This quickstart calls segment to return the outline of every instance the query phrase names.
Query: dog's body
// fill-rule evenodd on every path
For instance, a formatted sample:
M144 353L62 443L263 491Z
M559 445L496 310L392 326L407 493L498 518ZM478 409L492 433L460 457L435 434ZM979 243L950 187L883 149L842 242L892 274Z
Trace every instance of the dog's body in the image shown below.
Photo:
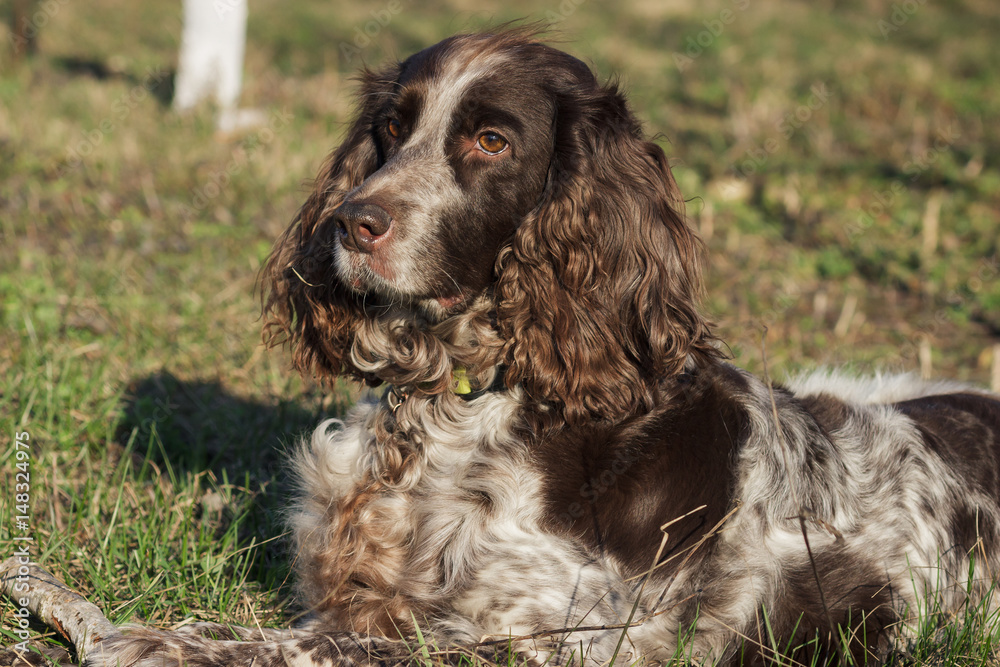
M672 401L623 423L585 425L530 444L512 429L523 406L520 392L496 392L467 403L456 397L414 400L410 425L426 442L418 474L396 489L384 490L351 517L352 542L330 534L331 507L342 507L381 472L375 424L393 409L385 402L360 405L341 430L322 425L296 467L305 474L304 505L296 523L301 555L342 561L355 548L365 557L351 558L353 579L337 589L338 605L320 567L304 563L306 600L318 613L310 628L347 628L367 634L392 635L417 620L424 630L452 645L472 645L485 638L532 638L513 643L521 653L561 662L575 654L604 665L615 652L625 621L634 619L622 648L624 660L670 658L680 642L677 634L698 625L688 648L695 658L733 658L742 637L749 638L748 658L772 655L769 632L793 648L821 629L821 642L805 650L828 650L829 619L854 638L857 659L885 652L888 627L907 609L928 609L925 594L943 609L956 609L991 584L981 579L969 588L969 557L993 559L997 549L999 421L995 399L952 385L924 385L908 376L861 382L823 374L802 379L805 391L773 390L780 432L776 426L770 389L755 378L723 363L682 374L672 382ZM812 563L798 517L805 518Z
M541 662L666 660L679 649L694 660L766 661L776 648L833 654L841 644L861 659L889 648L889 628L933 599L952 612L990 586L984 563L994 563L1000 544L1000 402L984 392L901 377L865 382L818 374L787 388L771 387L726 363L698 306L698 245L680 214L681 200L661 149L644 139L623 98L613 87L601 87L584 64L517 31L452 38L378 74L363 75L359 118L324 170L311 197L277 247L266 274L270 341L290 341L300 370L330 377L344 375L390 387L381 398L357 405L345 421L321 424L294 463L303 488L293 522L301 597L310 618L299 632L266 634L214 628L216 635L256 639L241 643L144 629L106 643L91 664L158 665L174 658L192 665L323 665L405 660L419 631L440 646L484 654L510 651Z

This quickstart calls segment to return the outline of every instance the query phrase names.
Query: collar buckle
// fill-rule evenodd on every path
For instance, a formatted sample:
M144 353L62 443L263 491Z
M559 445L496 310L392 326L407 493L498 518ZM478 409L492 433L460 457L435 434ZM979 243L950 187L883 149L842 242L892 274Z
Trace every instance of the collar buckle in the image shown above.
M396 416L397 411L410 396L410 392L403 389L396 385L392 385L386 397L387 402L393 415Z

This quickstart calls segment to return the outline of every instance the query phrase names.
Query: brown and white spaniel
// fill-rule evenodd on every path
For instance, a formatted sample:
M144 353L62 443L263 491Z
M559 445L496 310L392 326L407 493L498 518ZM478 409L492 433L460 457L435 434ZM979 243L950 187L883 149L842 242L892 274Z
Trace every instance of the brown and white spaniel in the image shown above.
M379 71L362 71L357 118L321 172L301 212L277 244L264 275L266 340L290 345L299 371L323 378L346 376L383 389L351 410L344 420L328 419L303 444L293 465L302 486L292 520L299 594L308 620L293 632L200 625L181 634L140 628L106 641L88 658L91 665L336 665L404 663L413 655L452 663L462 655L553 664L683 660L764 664L779 651L794 657L878 659L905 636L916 611L957 612L989 589L1000 545L1000 401L982 390L898 376L861 380L825 373L774 388L726 362L699 305L699 243L685 222L682 201L662 149L647 139L618 87L600 83L585 64L517 29L453 37Z

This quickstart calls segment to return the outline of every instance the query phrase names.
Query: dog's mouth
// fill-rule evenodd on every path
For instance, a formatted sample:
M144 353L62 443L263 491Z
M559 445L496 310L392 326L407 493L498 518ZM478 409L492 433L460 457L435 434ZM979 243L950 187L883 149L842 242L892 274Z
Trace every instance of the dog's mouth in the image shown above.
M401 290L378 274L370 275L357 274L344 281L352 292L364 298L366 304L373 306L407 305L435 321L439 321L461 310L468 300L467 296L461 292L450 294L414 294Z
M462 310L464 305L468 303L471 295L466 288L447 276L436 278L426 272L413 276L414 271L396 265L385 252L357 252L337 243L333 258L339 279L350 291L361 297L366 305L376 307L407 306L433 321L439 321Z
M440 306L445 309L450 309L454 308L460 304L465 300L463 295L459 294L451 296L437 297L435 299Z

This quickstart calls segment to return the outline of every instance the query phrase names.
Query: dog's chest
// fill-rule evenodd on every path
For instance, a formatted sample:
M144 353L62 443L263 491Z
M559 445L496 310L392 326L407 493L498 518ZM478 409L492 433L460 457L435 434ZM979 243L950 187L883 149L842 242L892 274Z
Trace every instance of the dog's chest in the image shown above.
M542 507L538 492L539 480L524 446L513 433L519 401L508 394L495 394L466 403L460 400L408 402L399 416L406 437L386 433L387 407L373 402L356 407L341 430L319 428L298 466L303 483L301 509L294 522L299 545L305 596L326 594L313 604L330 609L339 621L350 620L356 627L360 617L379 626L404 621L472 586L490 545L500 543L512 532L536 532Z

